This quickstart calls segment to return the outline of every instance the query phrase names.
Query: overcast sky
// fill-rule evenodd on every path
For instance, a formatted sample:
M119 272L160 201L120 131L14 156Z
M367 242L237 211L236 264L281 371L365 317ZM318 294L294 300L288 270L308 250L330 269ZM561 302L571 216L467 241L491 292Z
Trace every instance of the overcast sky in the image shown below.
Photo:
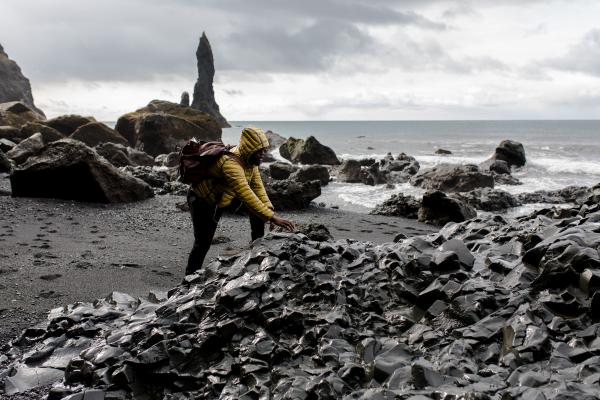
M600 114L600 0L465 0L461 1L415 0L112 0L0 0L0 43L31 81L35 103L50 116L68 113L92 115L101 120L113 120L155 98L178 101L183 90L192 93L196 75L195 52L201 32L205 31L213 48L216 70L215 93L223 115L229 120L524 119L597 119Z

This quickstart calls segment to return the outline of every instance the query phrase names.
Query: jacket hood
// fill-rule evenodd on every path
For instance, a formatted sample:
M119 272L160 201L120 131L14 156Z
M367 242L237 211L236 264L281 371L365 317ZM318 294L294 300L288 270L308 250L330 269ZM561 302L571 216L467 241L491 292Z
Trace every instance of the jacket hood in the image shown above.
M258 150L269 147L269 142L266 135L260 128L254 127L246 127L242 131L238 147L238 151L241 158L246 162L252 154Z

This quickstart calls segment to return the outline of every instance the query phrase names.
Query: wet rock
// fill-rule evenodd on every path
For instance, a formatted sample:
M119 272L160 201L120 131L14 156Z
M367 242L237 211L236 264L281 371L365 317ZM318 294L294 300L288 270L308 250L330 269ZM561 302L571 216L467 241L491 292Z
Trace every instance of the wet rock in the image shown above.
M18 130L24 125L29 122L37 122L44 121L45 117L34 109L19 101L13 101L9 102L0 103L0 126L7 126L15 128Z
M71 135L80 127L89 123L97 122L93 117L89 116L83 116L72 114L68 115L64 115L54 118L48 120L44 122L44 125L48 126L54 129L62 134L67 137Z
M127 148L124 146L119 144L107 142L108 143L103 143L95 147L95 149L99 155L103 157L113 165L117 167L121 167L131 165L131 162L127 154Z
M310 202L321 195L321 187L319 181L313 181L302 183L289 180L274 181L269 183L266 183L265 188L270 199L276 210L290 210L303 209L309 206Z
M337 179L341 182L353 183L357 183L362 182L361 173L361 165L360 161L356 160L344 160L341 165L337 175Z
M308 224L299 226L298 232L305 234L309 239L321 242L333 240L333 236L331 234L329 230L325 225L321 224L316 224L312 223Z
M269 142L269 151L278 149L287 139L279 134L270 130L266 130L265 133Z
M37 133L22 141L6 153L7 157L13 160L18 164L22 164L30 157L36 155L40 153L44 147L44 143L43 138L41 133Z
M30 157L27 162L15 169L10 176L13 197L48 197L97 202L125 202L141 200L153 196L151 188L143 182L121 172L101 157L94 151L81 142L70 139L64 139L47 145L38 156Z
M418 221L442 226L449 222L461 222L474 217L477 215L476 211L470 206L456 199L449 197L445 194L439 191L424 193L421 205L418 211Z
M467 204L476 209L487 211L504 211L510 208L519 206L520 204L514 196L507 192L501 190L488 188L483 188L470 191L469 192L455 193L451 196Z
M168 154L163 154L159 155L154 158L154 165L168 167L166 168L171 168L178 167L179 165L179 152L172 152Z
M12 165L10 160L2 150L0 150L0 173L7 173L11 172L12 168Z
M291 164L282 162L276 162L269 165L269 173L271 178L277 180L281 180L288 179L293 172L297 170L297 168Z
M446 192L465 192L480 188L487 187L494 188L494 181L492 175L481 171L476 165L441 164L434 167L420 171L410 179L411 184L427 189L431 189Z
M420 206L421 208L421 203L412 196L405 195L398 193L399 194L394 194L388 199L382 203L377 205L374 209L370 211L370 214L377 215L395 216L413 219L417 219Z
M94 147L103 143L111 143L120 144L124 146L128 145L128 141L116 131L101 123L97 122L92 122L78 127L70 136L70 138L81 141L90 147Z
M539 203L559 204L564 203L583 203L587 197L592 193L593 189L587 187L575 186L570 186L565 188L553 191L548 191L542 190L529 193L519 193L516 197L522 204Z
M65 138L65 135L53 128L45 125L41 123L33 122L29 122L21 127L20 132L22 138L24 139L29 137L37 133L41 133L44 143L46 144Z
M524 166L526 162L525 152L524 148L522 144L518 142L510 140L502 140L495 150L493 156L492 154L491 160L501 160L506 162L510 168L511 166L519 167Z
M294 172L289 176L289 179L302 183L312 181L318 181L323 186L328 184L330 179L329 172L327 168L323 166L319 165L311 165L302 167Z
M341 163L332 149L323 145L313 136L309 136L306 140L302 139L288 138L279 148L279 152L282 157L294 163L329 165L337 165Z
M25 138L27 138L21 135L21 131L17 128L12 126L1 126L0 124L0 139L4 140L8 140L16 144Z
M404 153L399 154L395 159L390 152L384 158L371 164L361 172L361 179L363 183L372 185L381 184L385 184L404 183L409 181L411 177L419 171L420 166L414 157L409 156Z
M442 155L448 155L452 154L452 151L441 148L437 148L439 149L436 149L435 154Z

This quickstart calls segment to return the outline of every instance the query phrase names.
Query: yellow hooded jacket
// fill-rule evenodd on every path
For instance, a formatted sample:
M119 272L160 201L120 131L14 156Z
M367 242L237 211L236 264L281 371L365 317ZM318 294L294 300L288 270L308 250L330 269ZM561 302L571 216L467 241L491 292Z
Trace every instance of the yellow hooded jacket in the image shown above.
M249 159L254 152L269 147L268 139L261 129L253 127L246 127L242 132L239 145L233 148L232 152L240 157L243 162L243 166L235 160L226 155L222 155L211 167L210 174L215 177L201 182L193 187L194 192L208 203L213 204L218 203L218 208L229 206L234 198L238 199L252 212L267 222L274 214L274 208L267 195L259 171L258 166L250 164Z

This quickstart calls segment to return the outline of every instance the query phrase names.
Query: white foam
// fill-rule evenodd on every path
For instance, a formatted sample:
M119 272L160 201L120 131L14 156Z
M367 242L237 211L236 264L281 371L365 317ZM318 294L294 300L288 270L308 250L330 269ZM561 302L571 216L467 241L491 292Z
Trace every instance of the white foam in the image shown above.
M551 173L591 174L600 176L600 160L596 161L588 160L577 160L561 158L538 158L528 161L528 164L533 167L540 167Z

